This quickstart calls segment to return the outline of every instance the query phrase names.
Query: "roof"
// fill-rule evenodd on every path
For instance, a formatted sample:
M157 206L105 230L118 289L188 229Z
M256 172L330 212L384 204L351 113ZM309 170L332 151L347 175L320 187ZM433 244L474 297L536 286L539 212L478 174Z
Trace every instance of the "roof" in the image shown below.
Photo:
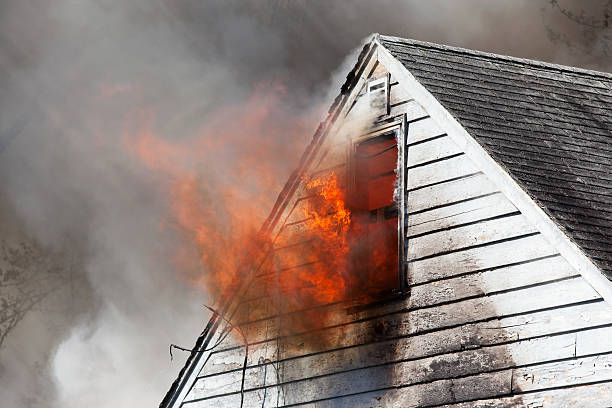
M485 149L525 190L608 277L612 279L612 74L604 73L411 40L382 36L378 39Z

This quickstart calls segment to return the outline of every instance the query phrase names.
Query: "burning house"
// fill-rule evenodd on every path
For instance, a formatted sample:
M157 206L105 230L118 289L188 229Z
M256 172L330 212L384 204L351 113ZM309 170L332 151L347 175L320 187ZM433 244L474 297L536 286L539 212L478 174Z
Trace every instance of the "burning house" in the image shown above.
M580 69L385 36L376 35L364 47L337 98L283 190L259 235L259 255L246 258L240 280L229 286L213 308L211 318L161 405L165 408L306 406L315 407L515 407L608 406L612 396L612 273L612 75Z

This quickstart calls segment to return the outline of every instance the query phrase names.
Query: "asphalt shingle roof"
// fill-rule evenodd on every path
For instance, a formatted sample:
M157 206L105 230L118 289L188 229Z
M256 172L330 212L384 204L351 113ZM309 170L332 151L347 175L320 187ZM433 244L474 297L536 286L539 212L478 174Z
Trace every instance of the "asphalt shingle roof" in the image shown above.
M544 210L548 212L608 277L612 279L612 74L603 73L410 40L381 36L380 41L438 100L490 154L496 160L503 165Z

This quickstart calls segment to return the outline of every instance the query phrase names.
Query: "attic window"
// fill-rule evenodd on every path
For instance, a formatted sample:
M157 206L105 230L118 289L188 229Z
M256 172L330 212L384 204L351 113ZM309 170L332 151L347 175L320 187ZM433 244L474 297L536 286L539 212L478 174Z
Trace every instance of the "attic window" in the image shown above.
M367 92L370 102L370 107L374 113L375 111L380 115L389 114L389 75L384 73L384 76L369 81L367 87Z
M354 146L353 154L354 178L354 185L351 204L355 228L361 238L354 259L358 264L356 268L367 268L376 272L376 279L371 284L374 291L384 291L399 287L398 258L398 212L394 197L398 156L398 150L395 132L389 132L384 134L367 139Z
M370 81L368 85L368 93L381 92L382 92L386 91L387 83L387 78L386 76L384 77Z

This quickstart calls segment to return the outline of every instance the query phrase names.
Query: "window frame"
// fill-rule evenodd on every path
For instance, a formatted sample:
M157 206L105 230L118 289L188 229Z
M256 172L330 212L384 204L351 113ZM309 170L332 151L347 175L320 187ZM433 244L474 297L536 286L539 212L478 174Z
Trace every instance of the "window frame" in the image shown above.
M406 182L407 174L407 139L408 125L406 113L384 123L375 124L357 137L349 137L347 156L346 181L347 179L347 192L350 196L355 192L357 180L356 179L356 153L358 145L379 136L394 133L397 140L398 157L398 161L396 169L397 181L397 186L396 193L398 197L398 258L399 292L405 292L409 290L407 271L407 263L406 259L408 240L406 239L407 219L407 206L406 208L407 196Z

